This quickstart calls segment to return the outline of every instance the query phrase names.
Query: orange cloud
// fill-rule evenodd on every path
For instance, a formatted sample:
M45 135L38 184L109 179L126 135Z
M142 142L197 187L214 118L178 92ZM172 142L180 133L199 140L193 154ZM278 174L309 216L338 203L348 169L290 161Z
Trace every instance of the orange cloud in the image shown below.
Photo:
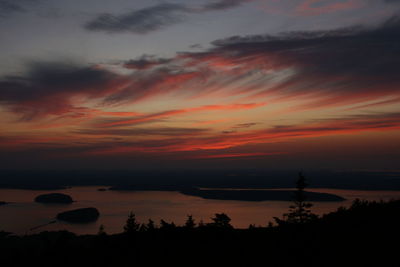
M364 116L356 116L345 118L326 120L314 121L310 123L291 126L278 126L267 129L249 131L236 133L207 136L198 135L173 138L159 138L140 142L120 144L105 148L90 150L88 153L95 155L101 155L136 152L145 153L164 153L206 151L222 151L229 148L239 147L250 144L255 144L274 143L305 138L310 138L340 134L345 135L369 131L391 131L400 129L400 114L395 113L393 114L383 114L372 117Z
M123 125L132 125L140 123L158 120L162 118L165 118L181 114L197 112L206 111L230 110L234 110L251 109L260 107L266 105L266 103L249 103L245 104L240 104L218 105L208 105L199 107L191 108L176 110L172 110L140 116L129 120L122 120L106 123L99 125L102 127L109 127Z

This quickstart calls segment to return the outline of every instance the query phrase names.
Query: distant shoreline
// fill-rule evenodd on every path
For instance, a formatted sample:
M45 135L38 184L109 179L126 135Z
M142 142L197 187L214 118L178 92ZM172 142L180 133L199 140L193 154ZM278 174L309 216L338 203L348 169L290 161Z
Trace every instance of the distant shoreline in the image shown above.
M35 190L61 190L73 186L88 186L111 187L123 190L132 188L136 190L177 191L193 188L212 188L257 189L293 188L297 175L297 171L256 171L252 170L242 171L164 171L123 171L119 170L113 171L27 171L7 170L2 173L0 181L0 188ZM322 171L308 171L304 173L310 188L325 188L375 191L400 190L400 172L344 172Z

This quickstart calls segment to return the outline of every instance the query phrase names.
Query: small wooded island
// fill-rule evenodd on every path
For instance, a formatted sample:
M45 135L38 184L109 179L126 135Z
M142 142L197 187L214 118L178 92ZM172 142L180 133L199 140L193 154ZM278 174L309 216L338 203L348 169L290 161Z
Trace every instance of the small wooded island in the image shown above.
M281 189L277 190L270 190L238 189L199 189L195 188L193 189L181 190L180 192L186 195L195 196L200 197L206 199L229 200L246 201L291 201L295 192L294 190L285 190ZM315 192L310 192L306 191L305 195L309 201L328 202L338 202L346 200L342 197L337 195L325 193Z
M40 195L35 198L35 202L42 203L51 204L49 203L62 204L69 204L73 202L73 200L71 196L65 194L57 193L51 193L49 194L44 194Z
M67 211L59 213L56 218L59 220L71 223L86 223L93 222L97 220L100 214L98 210L95 208L89 207L91 208L84 208Z

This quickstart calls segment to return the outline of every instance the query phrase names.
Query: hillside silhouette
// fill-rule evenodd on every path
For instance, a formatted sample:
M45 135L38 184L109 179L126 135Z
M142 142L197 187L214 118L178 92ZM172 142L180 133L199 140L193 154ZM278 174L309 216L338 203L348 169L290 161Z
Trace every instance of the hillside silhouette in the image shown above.
M138 222L133 212L129 215L123 232L119 234L108 235L106 226L101 226L97 235L76 235L68 231L46 232L32 235L18 236L0 231L0 249L4 266L28 266L40 264L40 266L319 266L398 266L398 242L400 235L400 200L385 202L372 202L357 200L348 208L342 208L321 217L313 216L310 207L302 195L298 193L289 212L275 223L264 227L251 226L247 229L233 229L229 215L222 213L214 215L209 223L204 223L189 215L185 224L181 226L162 220L159 224L151 220L147 222Z

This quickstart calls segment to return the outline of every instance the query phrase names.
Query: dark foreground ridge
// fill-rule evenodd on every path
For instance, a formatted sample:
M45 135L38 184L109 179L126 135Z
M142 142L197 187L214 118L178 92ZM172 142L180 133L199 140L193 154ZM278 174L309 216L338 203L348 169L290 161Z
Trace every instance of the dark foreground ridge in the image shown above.
M355 201L350 208L341 208L320 218L311 219L304 223L293 223L280 221L279 225L271 225L267 227L258 227L252 226L247 229L234 229L229 223L229 216L217 213L213 223L203 224L190 217L184 227L162 221L159 227L151 221L144 226L137 223L133 214L128 218L124 233L109 235L101 228L98 235L86 235L78 236L67 231L53 232L43 232L39 234L24 236L15 236L0 231L0 249L4 266L31 266L39 264L43 266L199 266L309 266L314 267L329 266L398 266L398 248L397 243L400 237L400 201L378 202Z
M181 190L180 192L187 195L196 196L206 199L228 200L249 201L290 201L293 199L293 195L295 191L291 190L219 190L190 189L186 190ZM344 201L344 198L333 194L314 192L305 192L306 197L310 201L329 202L333 202Z
M67 211L57 214L57 219L71 223L87 223L92 222L97 220L100 214L98 210L95 208L80 208L82 209L78 209Z
M52 193L48 194L44 194L40 195L35 198L35 202L50 204L50 203L67 204L73 203L73 199L69 195L58 193Z

